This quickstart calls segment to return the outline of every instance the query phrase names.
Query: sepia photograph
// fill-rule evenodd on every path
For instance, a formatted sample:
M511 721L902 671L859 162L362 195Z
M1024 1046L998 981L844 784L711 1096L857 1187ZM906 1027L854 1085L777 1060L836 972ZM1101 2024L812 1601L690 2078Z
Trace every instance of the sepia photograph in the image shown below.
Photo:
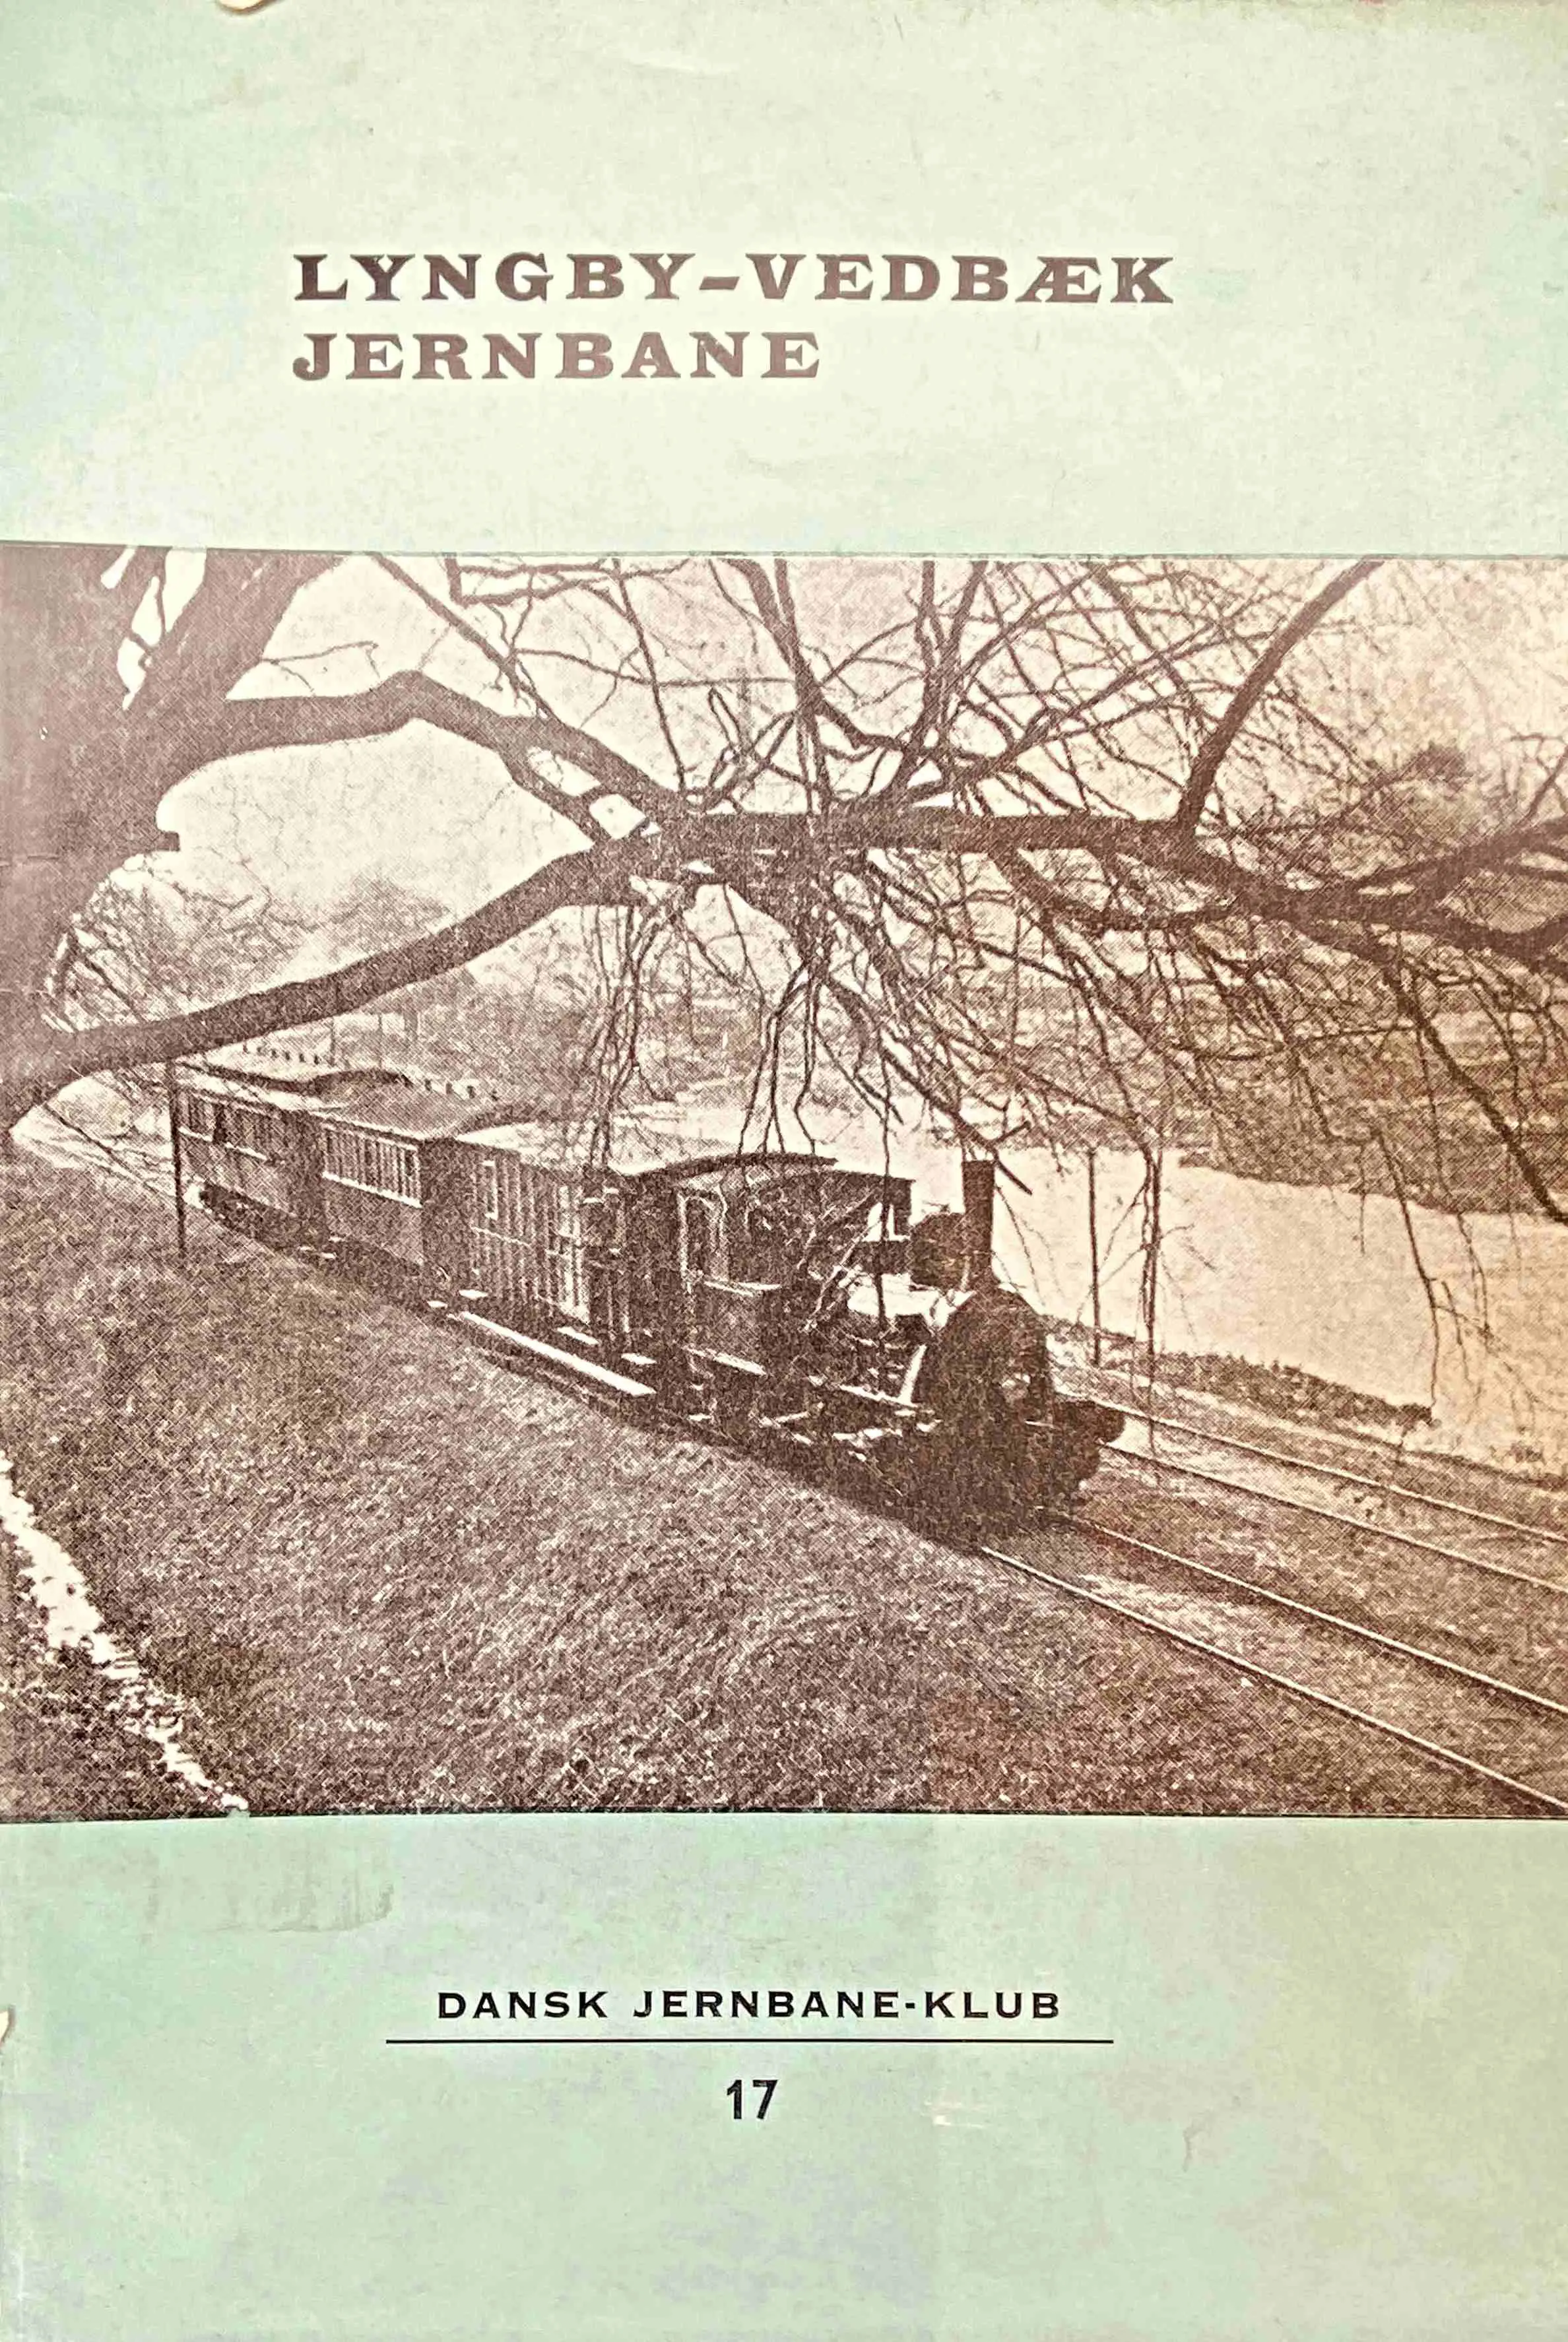
M388 555L13 544L0 548L0 1088L4 1100L0 1534L9 1574L0 1791L12 1819L634 1810L1548 1817L1568 1813L1568 563L1526 560Z

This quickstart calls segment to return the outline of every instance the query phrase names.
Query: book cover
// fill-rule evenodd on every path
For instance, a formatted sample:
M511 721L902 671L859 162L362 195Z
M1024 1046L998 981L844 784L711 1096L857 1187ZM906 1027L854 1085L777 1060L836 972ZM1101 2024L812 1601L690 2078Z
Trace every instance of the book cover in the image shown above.
M0 535L0 1537L7 1569L0 1739L0 2284L20 2342L491 2342L554 2337L1532 2337L1561 2327L1568 1580L1563 992L1568 570L1563 564L1563 11L1353 0L736 5L17 0L1 34L7 171Z

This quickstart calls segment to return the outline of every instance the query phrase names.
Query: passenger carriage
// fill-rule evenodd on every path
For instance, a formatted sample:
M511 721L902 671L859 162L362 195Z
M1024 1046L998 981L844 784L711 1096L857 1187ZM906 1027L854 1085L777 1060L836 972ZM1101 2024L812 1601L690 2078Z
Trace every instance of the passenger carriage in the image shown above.
M452 1144L463 1132L494 1115L495 1106L388 1078L361 1096L319 1101L313 1109L320 1173L321 1216L326 1247L357 1272L412 1297L462 1277L463 1265L454 1206L455 1171Z
M307 1111L328 1075L294 1080L281 1073L262 1073L203 1065L177 1066L174 1084L179 1142L186 1172L199 1183L202 1202L215 1216L245 1233L275 1242L319 1236L320 1206L316 1142ZM365 1076L345 1072L339 1077L345 1087L363 1086Z
M343 1261L379 1283L414 1293L458 1264L448 1202L452 1181L450 1142L457 1133L494 1116L495 1104L423 1087L403 1075L382 1068L331 1068L299 1074L206 1064L177 1066L174 1087L186 1173L200 1181L202 1203L225 1223L270 1242L288 1242Z

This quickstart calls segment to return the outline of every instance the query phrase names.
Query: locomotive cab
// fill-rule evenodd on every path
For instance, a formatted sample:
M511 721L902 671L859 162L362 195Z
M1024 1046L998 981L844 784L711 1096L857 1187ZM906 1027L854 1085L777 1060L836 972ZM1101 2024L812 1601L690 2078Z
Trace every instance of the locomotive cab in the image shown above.
M908 1182L844 1170L818 1156L764 1156L693 1170L677 1192L678 1255L685 1348L694 1384L730 1427L758 1412L765 1391L774 1415L798 1418L804 1378L822 1365L867 1248L894 1252L907 1236Z

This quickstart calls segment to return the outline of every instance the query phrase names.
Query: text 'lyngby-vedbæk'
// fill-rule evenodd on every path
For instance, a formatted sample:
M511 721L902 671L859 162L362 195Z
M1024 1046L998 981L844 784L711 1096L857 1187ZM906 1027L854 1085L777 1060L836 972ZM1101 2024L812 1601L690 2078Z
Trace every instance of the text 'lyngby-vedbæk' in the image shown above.
M515 250L489 261L479 254L295 254L296 304L468 303L494 298L511 305L703 302L715 314L724 302L931 304L1148 307L1172 305L1164 278L1171 255L1034 255L1023 263L994 254L750 253L736 267L705 268L691 252L569 253L554 262L544 251ZM310 331L292 369L299 380L407 381L668 379L814 379L823 363L817 331L804 328L673 331L667 326L619 334L574 326L552 333L519 330L510 313L505 331Z

